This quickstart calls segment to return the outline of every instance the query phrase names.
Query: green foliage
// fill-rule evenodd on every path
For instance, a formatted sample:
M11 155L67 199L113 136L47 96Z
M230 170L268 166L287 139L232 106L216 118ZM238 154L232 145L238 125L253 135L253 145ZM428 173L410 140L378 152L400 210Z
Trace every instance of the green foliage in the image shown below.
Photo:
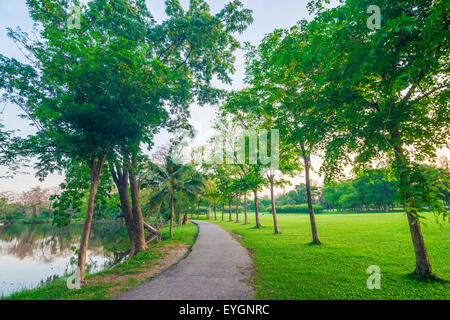
M398 190L404 202L409 213L414 215L425 206L431 207L445 219L436 196L430 196L429 191L435 188L431 179L426 178L420 164L435 158L437 149L448 146L448 106L449 62L448 11L444 1L435 1L431 6L429 1L403 1L398 5L383 1L369 1L347 0L335 8L320 11L312 22L301 27L299 35L308 39L308 45L302 54L310 60L303 59L303 65L299 70L310 70L310 66L321 65L323 72L308 73L309 81L317 84L317 96L321 103L315 111L318 116L329 120L328 140L323 168L328 180L339 176L346 165L352 165L356 172L376 166L392 167L399 181ZM379 5L383 18L380 30L369 30L366 25L368 16L363 9L370 5Z
M207 213L209 208L204 206L200 206L199 211L201 215L204 214L206 214ZM194 211L192 211L196 214L198 212L196 207L195 209L194 207Z
M2 100L17 104L36 127L37 133L26 138L14 137L10 138L8 133L1 130L0 139L8 142L7 152L2 153L0 163L15 166L18 160L32 156L38 156L36 167L41 178L58 169L68 169L74 162L84 164L108 157L113 161L122 156L137 155L143 142L151 145L153 136L161 127L188 127L189 105L196 99L201 104L216 102L223 91L213 87L211 83L214 77L226 83L230 82L229 73L234 71L234 53L240 46L234 34L243 32L252 21L251 12L237 0L232 1L216 14L212 15L209 5L203 0L192 0L185 11L177 0L166 1L167 19L158 25L148 11L145 1L112 0L94 0L85 5L80 4L82 20L80 29L69 29L66 22L69 16L69 1L49 0L43 2L27 1L31 17L35 22L35 33L40 36L33 39L19 29L9 31L9 35L27 54L28 64L0 55L0 88L5 90ZM65 182L68 188L61 199L61 218L58 223L67 223L67 213L62 212L70 207L78 207L84 189L88 188L82 180L79 186L73 186L75 180Z
M306 185L302 183L296 186L295 189L279 196L276 199L277 204L283 205L290 204L300 204L307 203ZM311 186L311 192L313 196L313 202L315 197L316 196L317 196L319 192L319 188L315 186Z
M309 213L309 208L307 204L299 204L297 205L276 205L276 212L279 213ZM323 211L323 207L319 205L314 205L314 212L317 213L322 213ZM269 213L272 213L272 209L271 207L268 209Z
M158 219L163 205L169 212L171 209L171 201L176 201L183 205L183 194L186 196L195 196L199 189L203 185L203 180L198 177L191 178L187 172L192 169L188 166L175 163L170 156L166 156L164 166L159 166L155 164L152 164L152 173L147 179L145 183L148 187L152 188L154 193L149 200L147 206L153 208L157 208L156 215ZM176 212L171 212L171 214L181 214L181 209Z
M398 182L390 177L386 170L371 170L352 180L337 182L327 185L322 189L321 202L327 209L350 210L362 211L366 210L375 209L379 211L384 211L390 208L394 208L397 201L399 200L397 188Z
M84 218L87 206L88 191L90 186L90 168L81 162L74 162L66 166L65 176L65 180L60 186L62 191L61 194L51 196L51 200L56 200L53 204L53 223L61 227L66 226L75 218L78 220ZM119 213L119 209L116 204L119 203L117 194L111 195L113 187L111 177L108 169L105 165L102 169L97 195L95 200L94 217L98 219L102 219L110 216L110 218Z
M271 207L271 204L270 199L258 198L258 210L262 212L267 211L268 208L266 207ZM253 197L249 197L247 200L247 207L248 211L254 212L255 210L255 205ZM267 202L267 200L269 200L269 204L267 206L263 204L263 199L266 204Z
M420 165L413 165L413 166L397 170L396 175L400 182L400 199L406 199L405 206L408 211L412 210L417 213L417 219L421 218L420 211L421 213L426 206L435 213L436 222L439 223L439 218L440 216L444 222L448 217L448 212L446 209L442 200L446 195L440 191L445 189L448 193L448 186L450 182L449 173L444 170L440 170L432 167ZM404 173L405 169L409 173L405 174L401 174L400 172ZM408 179L408 181L401 181L404 179Z

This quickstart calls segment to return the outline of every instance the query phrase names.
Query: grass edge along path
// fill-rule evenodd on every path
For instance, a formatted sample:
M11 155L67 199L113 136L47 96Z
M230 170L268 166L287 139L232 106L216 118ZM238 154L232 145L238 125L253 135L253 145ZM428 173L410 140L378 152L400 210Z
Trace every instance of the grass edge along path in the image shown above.
M309 219L308 215L292 214L279 215L281 234L274 234L271 214L261 215L262 229L256 229L254 222L254 216L250 214L249 225L233 222L208 220L224 228L228 232L240 235L242 245L250 251L257 272L252 282L256 289L254 298L263 300L282 299L346 299L359 300L372 299L395 300L414 299L435 300L450 299L450 231L447 225L441 232L432 215L427 213L427 227L423 228L424 236L434 273L444 281L438 282L424 283L411 278L411 274L415 266L414 254L407 223L404 213L384 213L380 214L329 214L316 216L320 238L324 244L312 246ZM371 290L367 288L367 280L370 275L366 271L370 265L378 265L381 270L381 290Z
M128 259L114 268L105 270L98 273L88 275L80 290L71 290L66 287L67 276L59 278L54 281L37 288L24 290L14 293L2 299L11 300L103 300L112 298L141 284L151 279L174 264L178 263L190 250L195 242L198 235L198 226L189 222L185 225L179 226L174 226L174 238L162 241L156 244L149 244L149 249L142 252ZM164 228L163 234L168 237L168 229Z

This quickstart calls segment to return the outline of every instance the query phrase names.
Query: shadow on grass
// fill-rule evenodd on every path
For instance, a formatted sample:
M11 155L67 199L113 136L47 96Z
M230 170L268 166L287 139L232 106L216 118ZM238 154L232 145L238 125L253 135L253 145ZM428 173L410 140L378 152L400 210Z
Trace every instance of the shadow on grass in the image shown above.
M251 230L261 230L267 228L267 227L262 226L258 227L255 225L251 225L253 226L247 225L250 226L246 229Z
M445 279L440 278L437 276L433 274L428 275L424 277L425 276L419 276L414 272L413 272L406 275L406 278L413 281L417 281L425 283L437 283L446 284L450 283L450 281Z
M307 243L304 245L311 246L319 247L323 245L322 243L317 243L312 241Z

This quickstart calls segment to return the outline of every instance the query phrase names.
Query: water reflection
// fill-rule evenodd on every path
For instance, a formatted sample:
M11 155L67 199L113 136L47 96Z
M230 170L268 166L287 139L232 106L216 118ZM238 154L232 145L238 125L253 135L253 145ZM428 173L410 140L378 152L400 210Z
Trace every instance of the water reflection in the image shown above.
M0 295L6 296L23 288L32 288L46 281L50 281L65 274L69 270L76 259L75 251L78 247L83 228L83 224L74 224L65 228L58 228L49 224L31 225L16 225L0 226ZM121 262L127 257L129 249L129 241L124 224L116 222L103 222L92 225L87 258L87 268L89 272L97 272L112 267Z

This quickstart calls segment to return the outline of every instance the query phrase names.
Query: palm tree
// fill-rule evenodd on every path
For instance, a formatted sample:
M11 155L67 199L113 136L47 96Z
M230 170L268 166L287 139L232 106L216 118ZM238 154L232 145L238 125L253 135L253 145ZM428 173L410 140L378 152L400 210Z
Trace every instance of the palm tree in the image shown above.
M204 193L205 181L205 176L195 169L194 164L190 164L187 173L186 181L191 188L191 192L187 193L185 197L191 205L191 218L193 218L193 212L195 209L199 210L201 199ZM187 213L184 215L187 216Z
M176 163L168 156L166 156L164 166L159 166L154 164L153 174L150 178L148 184L156 189L156 192L150 200L151 203L157 203L159 208L160 208L164 201L169 200L171 213L170 220L170 238L173 238L173 223L175 212L175 197L179 191L181 198L183 194L194 195L199 186L201 185L202 181L191 177L186 177L186 172L191 168L188 166Z
M217 216L216 209L217 203L220 198L220 193L217 187L217 183L215 179L213 178L209 178L211 179L206 180L204 186L205 191L204 192L205 196L208 200L213 202L214 215L214 219L217 220Z

